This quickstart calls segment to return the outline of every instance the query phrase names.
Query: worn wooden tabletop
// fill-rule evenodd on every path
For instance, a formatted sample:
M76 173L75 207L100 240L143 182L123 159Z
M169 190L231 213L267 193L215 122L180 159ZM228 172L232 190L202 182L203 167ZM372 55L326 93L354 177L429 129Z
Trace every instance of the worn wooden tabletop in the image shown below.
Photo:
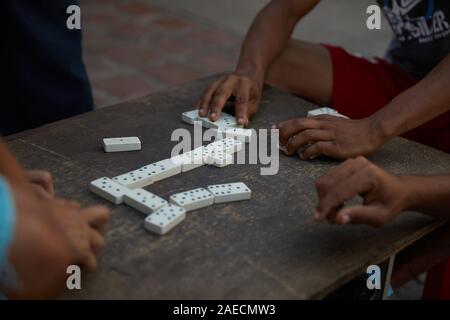
M380 230L362 226L340 227L314 223L312 213L317 200L313 183L315 179L337 165L337 161L323 158L308 162L280 155L280 172L274 176L260 176L260 165L234 165L222 169L205 166L151 185L146 189L166 198L177 192L216 183L243 181L254 191L252 201L218 205L188 213L186 220L166 236L158 236L148 232L143 227L144 215L126 206L110 206L113 211L106 235L107 245L101 256L98 272L84 278L82 291L67 293L64 298L190 299L205 298L209 299L272 298L279 299L318 298L322 297L365 270L368 265L380 262L433 230L438 223L420 214L405 215L393 224ZM197 81L172 90L96 111L11 137L8 141L9 146L25 167L47 169L53 171L58 195L78 200L84 205L105 202L88 191L88 182L102 176L114 176L169 157L175 142L170 141L172 131L180 127L192 130L192 126L181 123L180 112L191 109L208 81ZM446 154L403 139L395 139L387 144L370 159L394 173L416 173L425 174L450 172L450 157ZM298 98L268 87L264 93L261 109L250 125L254 128L268 128L277 121L304 116L313 106ZM107 154L101 150L102 137L141 136L144 148L139 152Z

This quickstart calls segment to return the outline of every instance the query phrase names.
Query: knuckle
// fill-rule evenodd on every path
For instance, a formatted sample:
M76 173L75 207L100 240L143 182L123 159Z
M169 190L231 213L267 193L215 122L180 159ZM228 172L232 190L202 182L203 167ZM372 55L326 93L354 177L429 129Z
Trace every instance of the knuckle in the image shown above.
M305 130L307 131L302 132L301 136L304 140L309 141L313 139L313 135L311 131L309 130Z
M248 99L245 95L238 95L236 98L236 102L239 104L243 104L247 103Z
M320 142L318 142L314 144L315 148L318 152L324 152L326 149L326 145L322 142L318 141Z
M355 161L356 162L362 164L367 164L368 162L368 161L365 157L361 156L359 156L354 159Z
M225 87L221 86L222 87L219 87L216 91L215 95L216 97L220 97L226 95L228 91Z
M299 127L301 127L303 124L303 120L302 118L298 118L294 120L295 125Z

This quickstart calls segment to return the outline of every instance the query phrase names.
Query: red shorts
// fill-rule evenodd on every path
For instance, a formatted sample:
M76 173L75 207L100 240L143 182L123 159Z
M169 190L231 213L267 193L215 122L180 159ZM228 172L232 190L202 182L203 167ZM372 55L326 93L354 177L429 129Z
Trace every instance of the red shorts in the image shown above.
M370 59L354 55L339 47L325 45L331 56L333 68L333 82L332 107L341 113L354 119L367 117L383 107L399 94L414 85L418 80L383 59ZM433 147L448 153L450 152L450 111L403 135L404 137Z

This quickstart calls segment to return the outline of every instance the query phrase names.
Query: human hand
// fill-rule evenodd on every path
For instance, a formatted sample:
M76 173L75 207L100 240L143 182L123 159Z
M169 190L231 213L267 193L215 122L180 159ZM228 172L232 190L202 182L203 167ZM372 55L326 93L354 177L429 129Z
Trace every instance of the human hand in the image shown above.
M203 94L198 104L199 114L201 117L205 117L209 115L210 120L215 121L220 118L220 114L226 103L231 96L235 96L235 115L237 123L244 126L248 125L249 119L258 110L262 92L263 81L251 76L234 73L221 78L216 81L207 88Z
M76 202L59 199L50 200L50 211L53 217L62 229L67 239L72 255L73 264L79 265L90 271L94 271L97 266L97 259L96 255L100 249L104 247L104 241L103 234L109 218L109 208L102 206L94 206L83 208Z
M346 118L325 115L308 118L298 118L282 122L273 127L279 129L280 139L280 145L286 149L288 156L298 152L301 159L305 160L309 160L319 156L324 155L340 159L344 159L364 155L368 155L376 151L386 140L374 121L369 118L358 120L344 119Z
M339 224L367 224L376 227L380 227L392 221L403 211L407 209L408 203L408 186L407 177L401 177L393 175L373 164L363 157L348 160L316 181L316 188L319 200L316 210L315 217L317 221L321 221L325 219L332 223ZM355 205L344 207L346 201L358 195L362 196L364 200L362 205Z
M46 198L50 198L54 197L54 188L53 179L51 173L47 171L37 170L25 170L24 173L27 179L31 184L33 189L41 196Z
M15 270L20 286L15 286L13 283L1 288L8 297L19 299L41 299L55 296L64 289L64 285L67 278L66 270L69 265L78 265L88 271L93 271L97 267L96 253L104 245L103 234L109 214L107 208L100 206L95 206L82 209L78 203L47 197L42 197L26 184L15 181L10 181L10 185L15 204L15 224L14 237L9 251L9 259Z

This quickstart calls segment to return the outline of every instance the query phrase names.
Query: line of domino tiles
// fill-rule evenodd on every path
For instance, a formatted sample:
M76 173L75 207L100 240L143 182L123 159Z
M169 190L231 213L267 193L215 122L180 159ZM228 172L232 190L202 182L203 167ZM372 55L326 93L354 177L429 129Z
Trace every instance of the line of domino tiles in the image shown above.
M152 193L141 188L135 189L130 189L106 177L104 177L91 182L90 190L94 193L116 204L124 203L133 208L147 215L144 225L146 229L160 235L166 234L180 223L186 218L186 212L196 210L210 206L214 204L247 200L251 199L251 190L242 182L214 185L208 186L207 189L200 188L175 194L170 197L169 202Z
M161 234L165 234L182 221L185 217L185 211L193 210L192 204L183 206L183 203L177 202L177 196L170 202L176 202L182 206L179 206L175 203L169 203L165 200L141 188L160 180L168 178L179 173L189 171L205 164L213 165L219 167L223 167L233 163L233 154L242 149L242 142L232 138L226 138L195 149L181 155L147 165L139 169L119 176L112 179L104 177L91 182L90 186L90 190L97 195L118 205L124 202L128 205L144 213L152 215L145 223L146 228L151 231ZM240 187L248 189L245 185L239 187L234 191L238 192ZM215 197L209 196L208 198L213 200ZM191 202L195 202L191 198Z
M114 177L113 180L118 183L129 188L142 188L161 180L166 179L172 176L192 170L205 164L220 167L224 167L233 164L234 159L233 154L241 150L243 146L242 142L233 138L226 138L195 149L180 155L144 166L136 170Z
M181 155L145 166L139 169L116 177L111 180L105 176L90 183L90 190L96 194L116 204L124 203L150 216L145 224L148 230L161 234L166 233L182 221L185 217L185 212L213 204L215 198L218 203L230 201L238 201L242 196L240 192L244 194L245 199L250 189L244 184L228 185L228 190L222 190L222 195L216 192L216 196L201 188L189 191L183 194L173 195L170 203L163 199L143 189L145 186L180 173L189 171L205 164L213 165L217 167L224 167L233 163L233 154L242 149L242 142L235 139L235 138L250 142L252 131L238 127L233 116L223 113L218 122L213 122L206 118L199 118L197 110L182 113L182 121L193 124L197 121L201 121L204 127L216 129L228 137L214 142L204 147L203 146ZM104 152L114 152L140 150L141 146L140 140L136 137L112 138L103 140ZM215 189L219 186L209 186Z

